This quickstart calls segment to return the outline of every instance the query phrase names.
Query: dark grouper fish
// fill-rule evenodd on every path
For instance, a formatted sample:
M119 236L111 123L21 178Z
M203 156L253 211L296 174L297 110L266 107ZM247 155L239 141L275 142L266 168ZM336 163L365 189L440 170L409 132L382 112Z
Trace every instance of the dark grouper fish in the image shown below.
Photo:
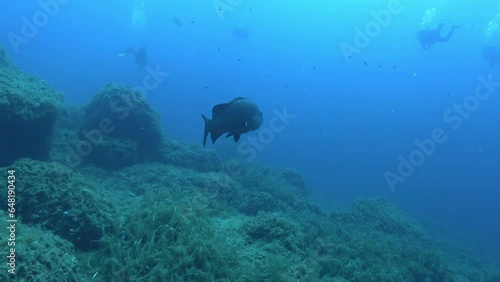
M233 136L236 143L240 138L241 134L249 132L257 129L263 124L263 116L257 105L247 99L242 97L238 97L229 102L230 103L219 104L213 107L212 112L212 119L209 119L203 115L202 116L205 122L203 145L205 146L208 134L210 133L211 139L213 144L223 134L227 133L226 138Z

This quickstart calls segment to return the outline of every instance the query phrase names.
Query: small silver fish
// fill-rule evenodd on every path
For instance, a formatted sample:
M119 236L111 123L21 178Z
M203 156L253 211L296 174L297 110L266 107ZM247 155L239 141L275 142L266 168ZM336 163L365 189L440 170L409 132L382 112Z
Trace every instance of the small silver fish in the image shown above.
M64 215L70 217L76 217L82 214L82 211L78 209L70 209L66 211L64 211Z

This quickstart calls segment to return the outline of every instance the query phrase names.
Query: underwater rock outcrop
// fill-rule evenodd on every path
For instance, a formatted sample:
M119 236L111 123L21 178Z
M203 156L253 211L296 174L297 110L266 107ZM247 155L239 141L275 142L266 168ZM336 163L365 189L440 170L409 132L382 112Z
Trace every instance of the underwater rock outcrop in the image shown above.
M237 206L240 212L245 214L254 216L263 211L269 212L274 211L285 211L291 209L302 211L308 211L314 213L319 216L324 216L324 213L314 204L310 201L305 183L302 177L296 170L284 169L275 169L232 160L226 164L225 170L238 182L242 185L250 188L243 191L237 201Z
M19 176L16 180L16 204L17 214L22 217L24 223L38 226L51 231L74 244L75 248L81 250L88 250L97 247L97 243L106 231L110 231L111 221L109 217L109 206L105 205L106 200L97 195L92 181L59 163L48 163L24 158L15 162L12 166Z
M290 186L294 193L298 195L304 196L308 195L306 184L302 176L297 170L291 169L287 169L281 168L283 169L278 169L279 175L285 183L289 186Z
M252 242L256 240L260 240L269 243L273 242L281 245L291 252L299 252L306 249L306 243L304 239L304 235L300 231L301 226L295 222L294 222L281 213L271 213L259 212L255 217L245 223L242 227L243 231L249 236L248 241Z
M5 50L3 47L0 47L0 67L11 67L12 65L12 63Z
M83 120L79 132L79 137L82 143L80 148L84 147L79 154L84 156L91 163L97 166L108 168L117 168L144 161L150 161L158 159L158 150L162 141L162 135L159 120L159 114L153 110L149 103L140 92L130 88L109 83L103 90L96 94L84 108Z
M283 179L283 170L266 168L242 163L239 175L231 175L224 172L203 172L162 163L138 164L113 171L93 166L81 168L78 172L61 164L22 159L12 165L16 170L16 207L21 219L18 252L24 256L19 265L30 269L19 273L19 280L33 281L32 277L49 273L59 281L144 281L221 281L466 281L496 282L500 274L461 252L451 253L442 249L416 222L384 199L358 200L348 212L333 212L328 216L320 214L312 208L307 198L296 195L294 189L300 182L298 173L289 179ZM245 198L258 194L266 194L273 208L265 210L265 206L257 204L255 197ZM5 209L6 202L0 202L0 209ZM0 210L0 220L6 216Z
M38 159L46 159L48 156L51 136L57 115L62 103L62 95L54 91L45 81L32 75L22 72L13 65L7 55L4 49L0 46L0 161L0 165L8 165L22 157L28 157Z
M16 245L10 246L15 248L17 256L15 274L7 272L7 265L0 273L0 281L81 281L81 274L78 266L79 262L75 255L75 250L71 243L48 231L35 226L30 226L18 219L16 223L16 230L20 231L15 239ZM5 223L9 218L6 212L0 209L0 220ZM5 242L7 242L8 233L4 232L0 237Z
M195 144L191 144L171 139L165 139L160 150L159 159L160 162L173 165L192 169L203 172L218 172L222 170L222 159L213 151L205 150L200 146Z
M307 187L300 173L294 170L273 168L235 160L225 161L212 151L202 149L199 145L163 138L157 115L140 93L128 88L110 84L95 96L83 111L79 107L49 108L48 113L58 113L51 144L50 162L24 158L8 163L10 169L16 169L16 237L16 252L19 256L18 271L14 279L5 271L0 274L0 281L144 281L447 281L500 281L498 267L457 248L452 251L433 239L422 227L391 203L382 199L366 199L355 202L349 211L325 213L308 198ZM8 73L15 72L5 54L0 51L1 90L12 83L6 79ZM80 145L81 158L93 165L76 168L68 163L67 147L78 149ZM43 117L32 112L39 106L23 101L27 106L14 116L16 123L25 116L30 120ZM7 201L0 201L0 221L6 220ZM0 231L0 240L7 242L9 233ZM0 99L0 110L8 100L4 94ZM6 180L7 167L0 167L1 174ZM0 145L5 145L6 136L1 133ZM0 146L0 153L10 152ZM42 85L37 79L32 85Z

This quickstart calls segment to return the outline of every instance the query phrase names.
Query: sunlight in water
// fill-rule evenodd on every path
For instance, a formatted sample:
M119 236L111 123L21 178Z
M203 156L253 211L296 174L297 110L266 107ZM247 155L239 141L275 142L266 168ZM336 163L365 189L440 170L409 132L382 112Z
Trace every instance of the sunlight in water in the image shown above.
M137 30L142 28L145 27L146 23L145 6L146 6L144 0L138 0L136 1L135 2L134 7L132 15L132 25L134 30Z
M485 30L486 41L489 43L492 41L499 41L498 40L493 40L495 36L496 37L499 37L498 33L498 29L500 24L500 5L499 5L497 14L496 15L494 19L489 22L487 27Z
M430 26L434 20L436 15L436 9L437 8L433 7L430 9L426 10L424 15L422 19L421 27L424 28L426 28Z

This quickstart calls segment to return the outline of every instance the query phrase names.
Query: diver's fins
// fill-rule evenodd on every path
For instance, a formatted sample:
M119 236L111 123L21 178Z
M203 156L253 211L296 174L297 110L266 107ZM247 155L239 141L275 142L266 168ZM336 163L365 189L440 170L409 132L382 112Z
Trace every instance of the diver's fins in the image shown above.
M126 56L133 51L133 48L131 47L122 52L117 55L118 57L122 57Z

